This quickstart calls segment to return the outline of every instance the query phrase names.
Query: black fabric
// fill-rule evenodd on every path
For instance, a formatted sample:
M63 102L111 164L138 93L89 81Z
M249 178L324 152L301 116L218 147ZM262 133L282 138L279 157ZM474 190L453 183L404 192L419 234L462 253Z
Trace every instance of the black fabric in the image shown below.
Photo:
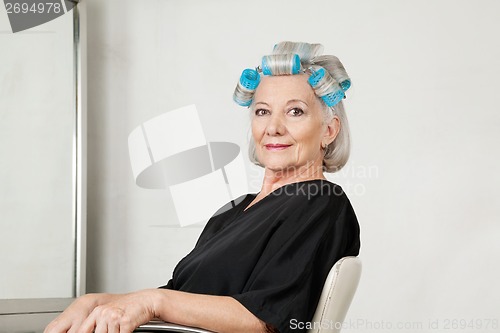
M223 207L209 220L192 251L178 263L168 284L162 287L189 292L233 297L260 319L276 327L281 333L294 332L304 332L291 323L311 321L325 281L330 269L337 260L345 256L357 256L360 248L359 226L351 204L340 186L325 180L311 180L284 185L244 211L257 194L248 194L232 209L229 204Z

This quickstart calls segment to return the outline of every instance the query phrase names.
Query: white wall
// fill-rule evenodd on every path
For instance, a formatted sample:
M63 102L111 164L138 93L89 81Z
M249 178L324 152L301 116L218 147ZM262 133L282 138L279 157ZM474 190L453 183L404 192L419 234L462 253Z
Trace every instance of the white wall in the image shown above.
M432 0L404 1L209 1L88 1L89 34L88 41L89 86L88 291L123 292L167 283L176 262L189 252L201 231L199 227L179 228L172 202L167 191L141 189L134 184L128 157L127 136L139 124L166 111L193 103L197 105L208 141L232 141L246 149L248 125L246 112L231 101L232 93L242 69L258 65L261 55L269 53L275 43L284 40L319 42L325 45L325 53L338 55L354 82L346 101L353 138L352 157L346 169L330 178L344 187L354 206L362 228L361 256L364 266L361 284L348 316L346 331L364 332L392 330L410 332L436 331L463 332L461 319L473 324L464 331L494 332L491 319L500 320L498 309L500 270L497 264L500 248L498 151L500 116L496 101L500 87L499 1ZM259 191L259 170L247 163L251 191Z

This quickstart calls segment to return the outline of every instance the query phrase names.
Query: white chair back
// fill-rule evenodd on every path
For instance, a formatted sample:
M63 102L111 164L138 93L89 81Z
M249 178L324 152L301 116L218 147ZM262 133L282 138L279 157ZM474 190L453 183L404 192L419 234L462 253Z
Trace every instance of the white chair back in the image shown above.
M327 278L314 315L310 324L312 326L307 333L336 332L341 332L342 325L355 293L360 279L362 265L361 260L357 257L344 257L339 260L331 269Z

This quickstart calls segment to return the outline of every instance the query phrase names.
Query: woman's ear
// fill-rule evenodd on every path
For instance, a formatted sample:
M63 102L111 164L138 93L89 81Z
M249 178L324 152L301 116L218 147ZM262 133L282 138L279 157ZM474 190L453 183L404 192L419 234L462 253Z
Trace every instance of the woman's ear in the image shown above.
M322 139L322 143L325 145L329 145L330 144L334 141L340 130L340 126L341 126L339 117L335 115L334 115L332 119L329 123L325 124L327 125L324 135Z

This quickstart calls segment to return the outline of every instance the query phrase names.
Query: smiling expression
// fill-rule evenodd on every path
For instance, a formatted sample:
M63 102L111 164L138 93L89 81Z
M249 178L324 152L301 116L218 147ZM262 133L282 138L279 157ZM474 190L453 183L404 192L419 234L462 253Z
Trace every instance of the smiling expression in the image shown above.
M257 89L254 96L254 102L251 108L252 114L252 133L259 162L267 168L272 170L295 169L311 166L322 166L323 158L321 147L322 142L327 143L331 142L326 135L328 126L324 123L323 112L323 106L307 81L308 75L299 75L275 76L264 76Z

